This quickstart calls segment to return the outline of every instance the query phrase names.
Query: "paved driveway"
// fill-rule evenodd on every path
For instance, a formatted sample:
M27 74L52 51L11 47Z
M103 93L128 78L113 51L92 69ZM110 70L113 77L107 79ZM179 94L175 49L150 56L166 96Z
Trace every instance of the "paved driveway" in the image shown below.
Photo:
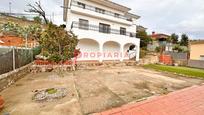
M161 95L166 95L167 93L182 89L194 85L203 83L203 80L188 78L184 78L172 75L169 75L137 67L123 66L102 66L90 68L86 70L79 70L75 72L62 72L58 71L49 73L29 74L9 88L0 93L6 100L6 104L5 108L2 113L8 112L12 115L27 115L29 112L29 115L83 115L95 113L107 110L112 108L119 107L126 104L133 103L144 100L150 97ZM52 88L54 87L60 87L67 88L68 94L65 98L53 101L54 102L41 102L41 103L33 101L32 98L34 94L33 91L48 88Z
M119 108L111 109L111 110L96 114L93 115L204 115L204 85L200 86L195 86L171 93L167 95L153 98L139 103L127 105L125 105Z

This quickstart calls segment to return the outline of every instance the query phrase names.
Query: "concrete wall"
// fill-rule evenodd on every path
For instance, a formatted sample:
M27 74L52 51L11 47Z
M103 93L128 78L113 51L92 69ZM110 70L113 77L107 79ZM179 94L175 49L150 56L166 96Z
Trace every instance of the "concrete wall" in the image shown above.
M15 71L10 72L5 74L0 75L0 91L1 91L8 87L14 83L18 80L20 79L30 72L30 66L33 64L29 64L25 66L15 70Z
M191 48L190 51L191 49L190 54L190 59L193 60L201 60L202 59L201 55L204 55L204 43L202 44L191 44Z
M126 51L128 45L130 46L132 44L136 45L135 51L136 57L136 61L139 61L140 42L140 39L134 38L127 36L111 34L107 34L96 32L98 31L83 30L76 28L74 28L73 31L76 35L78 35L79 42L78 46L82 52L82 53L86 53L84 52L83 51L90 51L94 52L96 48L97 49L98 49L97 44L99 44L99 49L100 53L104 53L104 50L107 52L107 50L112 51L116 48L114 46L109 48L108 50L106 46L105 48L107 49L104 49L104 47L107 41L108 42L113 42L119 44L119 49L120 47L119 53L123 53L120 59L122 61L128 58L124 58L124 56L127 50ZM83 44L81 43L84 43L79 41L83 40L84 39L90 40L89 41ZM102 59L97 58L96 60L100 60L100 61L105 60L110 60L110 58L106 58ZM83 60L94 60L96 59L90 58L88 59L80 59ZM94 45L95 47L95 48L93 47ZM96 51L95 53L97 53ZM112 53L114 53L113 51ZM105 57L107 57L106 55ZM115 60L114 58L113 60ZM94 41L96 42L93 42Z
M189 60L188 65L189 67L200 68L204 69L204 60Z

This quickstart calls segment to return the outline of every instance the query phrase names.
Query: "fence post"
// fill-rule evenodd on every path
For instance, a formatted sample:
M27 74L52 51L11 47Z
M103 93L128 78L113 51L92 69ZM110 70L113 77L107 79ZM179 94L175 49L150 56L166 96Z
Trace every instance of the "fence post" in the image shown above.
M13 46L13 69L14 71L16 67L15 62L15 48Z
M31 61L32 63L34 59L32 58L34 57L33 54L33 48L31 48Z

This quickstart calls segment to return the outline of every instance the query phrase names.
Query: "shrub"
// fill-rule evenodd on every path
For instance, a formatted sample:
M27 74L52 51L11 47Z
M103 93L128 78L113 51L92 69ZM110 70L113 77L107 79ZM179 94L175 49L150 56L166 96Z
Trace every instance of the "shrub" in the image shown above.
M184 49L178 45L177 45L173 47L173 51L180 52L184 52Z
M22 29L19 25L11 22L7 22L9 23L3 24L4 25L0 28L3 28L1 29L4 34L7 35L19 36Z
M155 51L158 53L161 51L161 47L156 47Z
M4 34L9 35L19 36L24 38L27 37L33 39L38 40L38 37L39 39L42 31L42 27L41 29L40 25L35 24L35 25L24 26L24 27L18 25L18 24L10 22L7 23L2 25L4 26L0 27L2 28L1 30Z
M140 51L140 58L144 58L147 54L147 51L142 49Z
M42 48L43 47L39 46L32 49L33 51L33 55L35 59L35 56L40 54L42 49Z
M63 58L59 55L57 54L53 54L49 57L49 61L55 62L59 63L62 59Z
M77 46L78 41L77 37L71 32L68 32L64 30L64 28L56 26L51 23L50 23L47 28L42 34L40 38L39 42L41 45L43 49L43 51L48 53L52 61L59 62L61 60L69 60L75 56L74 52L75 50L76 44Z

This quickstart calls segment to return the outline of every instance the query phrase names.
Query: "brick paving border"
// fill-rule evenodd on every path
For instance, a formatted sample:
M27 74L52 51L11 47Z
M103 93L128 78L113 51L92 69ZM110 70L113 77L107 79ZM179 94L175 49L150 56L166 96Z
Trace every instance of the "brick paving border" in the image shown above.
M195 86L178 91L170 93L167 95L151 98L151 99L133 104L125 105L121 107L112 109L104 112L93 114L96 115L204 115L204 85L200 86Z

